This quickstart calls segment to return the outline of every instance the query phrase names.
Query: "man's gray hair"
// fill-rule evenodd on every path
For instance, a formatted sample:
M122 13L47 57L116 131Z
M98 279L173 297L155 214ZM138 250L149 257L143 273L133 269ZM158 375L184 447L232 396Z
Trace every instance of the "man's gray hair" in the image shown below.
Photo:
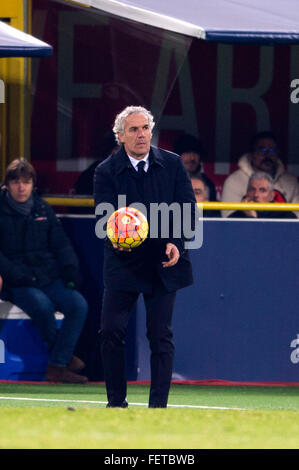
M118 133L124 134L124 126L125 120L129 115L134 114L144 114L148 121L150 128L151 132L154 127L154 125L155 125L153 116L150 111L149 111L145 108L141 106L128 106L121 112L116 116L113 128L113 131L115 135L116 140L120 145L121 143L118 137Z
M247 188L249 188L250 185L252 180L255 179L264 179L268 181L269 183L270 191L273 191L274 189L274 183L273 179L268 173L259 171L252 174L249 179Z

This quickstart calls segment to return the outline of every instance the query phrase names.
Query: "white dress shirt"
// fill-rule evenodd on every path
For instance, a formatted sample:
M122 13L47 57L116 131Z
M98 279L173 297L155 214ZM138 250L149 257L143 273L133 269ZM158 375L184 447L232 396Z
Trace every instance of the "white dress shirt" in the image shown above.
M144 168L143 168L145 172L147 172L149 165L149 154L147 154L143 159L137 160L138 159L131 157L129 154L128 156L131 162L131 163L136 171L138 171L138 170L137 166L140 161L144 161L145 163Z

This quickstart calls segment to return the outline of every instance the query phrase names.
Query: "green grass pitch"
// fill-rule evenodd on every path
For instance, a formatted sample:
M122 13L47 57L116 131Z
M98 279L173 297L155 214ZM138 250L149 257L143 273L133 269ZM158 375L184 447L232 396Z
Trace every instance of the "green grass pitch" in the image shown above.
M299 449L299 389L295 387L212 386L184 385L172 385L167 409L148 409L147 404L149 389L148 385L128 385L129 409L107 409L105 387L101 384L73 385L25 384L17 383L0 383L0 420L1 424L0 449Z

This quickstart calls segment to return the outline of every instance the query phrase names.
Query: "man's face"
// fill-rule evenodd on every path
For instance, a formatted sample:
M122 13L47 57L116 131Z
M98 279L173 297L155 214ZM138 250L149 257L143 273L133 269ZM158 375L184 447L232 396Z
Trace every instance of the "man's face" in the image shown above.
M147 117L143 114L130 114L125 120L124 129L124 133L119 133L118 135L120 142L122 142L127 153L130 156L137 159L141 159L149 153L152 135L151 131Z
M186 169L189 174L195 173L198 169L198 168L200 161L200 156L198 153L192 152L183 152L181 156L182 161Z
M191 178L191 181L195 197L197 202L202 202L206 200L206 192L204 183L200 180L195 178Z
M268 180L264 179L254 179L256 178L252 179L247 190L247 198L251 201L255 202L264 203L272 202L274 198L274 191L270 190L270 184Z
M276 173L278 156L278 151L277 146L274 140L269 138L259 139L256 144L251 160L252 166L255 171L263 171L268 173L273 176Z
M15 201L20 202L25 202L28 200L32 193L33 189L33 182L32 178L29 179L23 177L14 180L10 180L7 186L7 188L10 194Z

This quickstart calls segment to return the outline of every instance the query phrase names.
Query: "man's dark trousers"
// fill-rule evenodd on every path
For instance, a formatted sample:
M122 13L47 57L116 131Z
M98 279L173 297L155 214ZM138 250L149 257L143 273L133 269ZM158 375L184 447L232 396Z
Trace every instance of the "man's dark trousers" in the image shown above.
M125 338L130 312L138 298L139 292L114 291L106 289L104 292L100 334L101 342L101 349L108 400L110 406L121 406L126 397L127 386L126 381L125 354ZM147 332L151 353L151 384L149 400L149 407L166 407L171 380L173 364L174 349L172 328L171 327L173 310L176 292L167 292L161 282L154 284L152 293L143 294L146 310L146 322Z

